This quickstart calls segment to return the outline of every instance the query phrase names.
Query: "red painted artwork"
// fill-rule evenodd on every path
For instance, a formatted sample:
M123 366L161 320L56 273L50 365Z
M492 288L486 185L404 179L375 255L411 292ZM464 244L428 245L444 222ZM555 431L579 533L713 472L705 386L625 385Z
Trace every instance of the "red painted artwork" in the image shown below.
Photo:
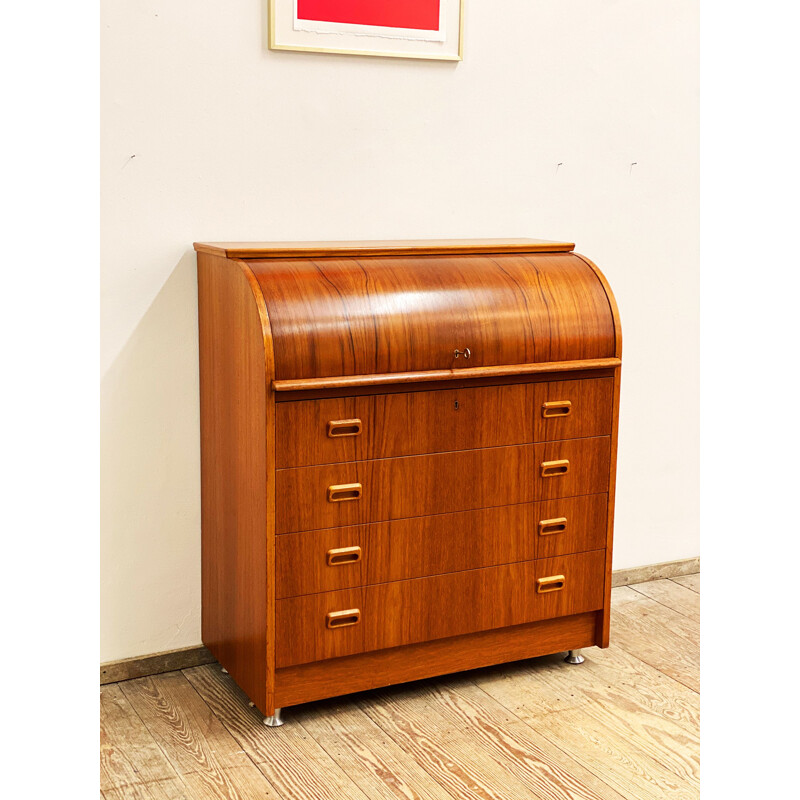
M440 0L356 0L297 0L297 19L329 22L426 30L439 30Z

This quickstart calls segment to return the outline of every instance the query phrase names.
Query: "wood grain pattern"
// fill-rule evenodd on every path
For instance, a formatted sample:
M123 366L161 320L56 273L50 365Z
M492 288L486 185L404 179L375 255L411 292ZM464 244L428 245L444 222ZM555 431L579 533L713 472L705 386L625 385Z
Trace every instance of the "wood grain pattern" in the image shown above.
M230 800L255 800L267 798L280 799L277 792L243 752L221 722L200 698L181 673L168 673L154 678L144 678L122 684L124 694L173 766L181 775L191 798L226 798Z
M119 685L109 685L101 691L100 700L101 721L100 734L100 789L110 797L129 798L151 798L155 800L189 800L183 782L125 697Z
M364 652L385 649L490 629L508 627L533 621L594 611L602 606L604 552L593 552L384 584L279 600L277 606L278 668ZM325 622L329 614L353 609L360 610L360 623L343 628L330 629ZM536 580L558 573L566 577L564 589L544 594L537 592Z
M648 753L647 749L632 739L630 731L597 721L580 709L574 708L563 709L556 714L531 714L533 700L521 704L517 699L514 712L553 743L623 795L644 800L661 800L665 797L697 800L698 788L694 782L676 774ZM670 743L673 747L680 748L684 742ZM659 752L660 757L666 752L666 748Z
M519 719L474 684L468 675L453 677L447 680L421 684L398 691L382 692L367 701L370 713L382 721L386 714L407 716L415 721L419 715L431 716L430 708L436 712L432 723L442 732L455 729L462 740L476 751L489 755L492 761L487 766L487 776L508 770L518 778L535 797L550 800L594 800L602 798L619 800L621 796ZM386 700L394 707L385 711Z
M279 729L266 731L262 723L262 715L258 710L249 708L246 697L229 676L223 674L218 667L191 668L185 672L186 678L215 715L221 720L247 756L254 762L284 800L340 800L345 797L355 800L365 800L365 796L348 776L321 746L298 724L286 725Z
M534 490L535 499L540 500L562 498L606 492L609 487L609 475L610 441L609 437L595 437L584 439L553 442L535 445ZM542 473L542 463L569 461L569 470L566 474L544 477Z
M536 549L536 558L544 558L605 548L607 501L607 494L593 494L572 498L565 498L541 502L534 505ZM554 519L565 519L565 528L563 532L542 535L540 522Z
M274 582L271 577L274 571L274 411L268 384L272 371L272 352L268 317L249 269L203 253L198 255L198 293L200 357L201 470L202 519L202 641L265 713L272 707L270 698L274 667Z
M523 445L279 470L277 474L276 529L279 534L521 503L604 492L608 489L609 437L593 438L533 445ZM363 490L360 500L344 503L327 503L328 486L361 483ZM570 460L569 474L549 478L541 477L540 466L544 461Z
M405 519L367 525L304 532L278 536L276 564L277 596L281 598L473 569L534 559L536 555L535 517L538 508L530 503L480 510ZM331 548L361 546L362 558L356 562L334 567L327 566L326 555Z
M519 384L444 391L378 395L282 403L277 406L277 438L276 455L278 468L292 467L529 443L533 441L533 420L530 411L533 404L533 390L530 384ZM326 433L329 420L357 418L362 422L361 433L353 437L332 438Z
M333 398L279 404L277 408L277 433L276 456L278 468L292 467L548 441L610 435L612 422L613 379L596 379L452 389L441 391ZM359 431L355 436L331 437L327 430L332 420L359 420ZM542 417L543 404L563 398L572 404L567 417Z
M329 703L303 706L292 712L300 725L315 738L369 797L390 800L409 797L413 800L451 800L452 796L436 779L436 774L430 774L377 725L355 704Z
M426 642L394 650L378 651L280 669L276 672L276 702L281 706L289 706L321 699L458 671L477 668L564 650L592 646L595 636L596 614L592 612L579 615Z
M359 260L342 258L248 261L261 286L270 319L275 352L275 380L389 373L606 358L614 356L614 322L604 288L587 263L568 254L532 254L528 255L380 257ZM455 361L454 350L470 348L472 358Z
M518 668L519 677L526 676L530 687L536 687L527 697L531 702L530 714L536 718L562 710L579 711L583 719L592 721L630 737L638 746L680 779L696 786L699 784L699 731L696 725L692 725L683 720L675 720L639 700L636 692L617 684L616 680L600 679L589 670L577 670L574 676L564 669L560 654L535 660ZM498 680L480 683L490 693ZM588 664L596 651L592 648L586 655ZM647 684L647 677L643 676L642 683ZM514 702L519 702L519 696L514 696ZM538 704L533 706L535 696Z
M472 800L505 800L512 798L531 800L538 797L521 779L519 775L504 769L487 753L473 746L454 725L448 723L435 709L400 702L397 695L387 693L363 700L359 704L368 716L385 731L418 763L438 780L454 797Z
M572 380L543 382L532 385L534 396L533 401L535 426L534 441L539 442L610 435L612 427L614 380L609 378L593 380ZM566 416L544 416L544 404L565 401L570 403L569 409L570 413Z
M699 691L699 627L698 623L627 587L619 587L614 590L612 603L615 637L625 649L636 653L640 659L695 691Z
M249 259L300 257L311 258L341 256L426 255L534 252L568 252L574 248L574 243L525 238L515 239L445 239L356 241L338 242L332 241L304 242L300 241L235 243L231 242L194 243L195 250L223 257Z

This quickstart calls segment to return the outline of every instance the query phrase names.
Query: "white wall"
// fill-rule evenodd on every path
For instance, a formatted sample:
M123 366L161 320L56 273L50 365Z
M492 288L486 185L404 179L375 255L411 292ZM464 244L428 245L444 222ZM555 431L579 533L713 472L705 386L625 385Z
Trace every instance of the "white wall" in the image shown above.
M698 555L698 10L696 0L502 0L467 0L465 59L460 65L264 51L260 2L193 0L105 0L103 18L103 109L102 660L112 660L200 643L200 532L195 240L240 240L528 236L571 239L604 270L616 293L624 325L624 360L619 459L615 569Z

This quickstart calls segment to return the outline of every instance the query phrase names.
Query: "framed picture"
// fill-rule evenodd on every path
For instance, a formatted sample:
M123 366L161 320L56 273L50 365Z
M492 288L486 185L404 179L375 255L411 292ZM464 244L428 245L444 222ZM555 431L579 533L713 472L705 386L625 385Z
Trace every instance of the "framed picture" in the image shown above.
M464 0L318 0L269 0L269 23L268 40L270 49L454 61L462 60L464 13Z

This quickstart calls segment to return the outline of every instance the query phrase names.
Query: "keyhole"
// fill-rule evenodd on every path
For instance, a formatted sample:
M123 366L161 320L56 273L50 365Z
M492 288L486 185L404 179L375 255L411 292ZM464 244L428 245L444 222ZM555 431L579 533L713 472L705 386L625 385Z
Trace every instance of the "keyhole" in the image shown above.
M457 399L454 403L454 407L456 411L457 410L459 409L459 402Z

